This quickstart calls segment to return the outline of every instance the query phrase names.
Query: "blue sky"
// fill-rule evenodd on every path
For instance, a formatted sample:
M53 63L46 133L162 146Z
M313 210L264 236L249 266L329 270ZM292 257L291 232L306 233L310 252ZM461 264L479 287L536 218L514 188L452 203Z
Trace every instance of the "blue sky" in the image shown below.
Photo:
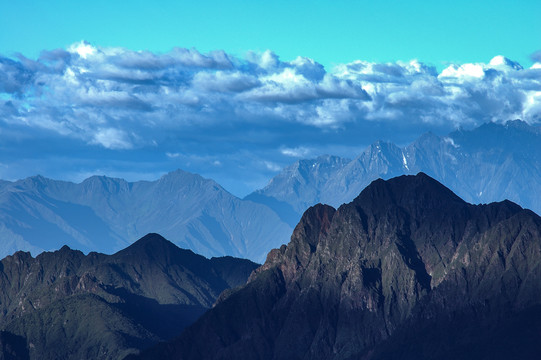
M0 179L17 179L38 173L50 177L78 181L95 173L134 179L155 179L164 173L179 168L213 178L237 195L244 195L267 182L281 168L297 159L326 153L353 157L369 144L379 139L405 144L428 130L442 135L459 127L472 127L488 121L503 121L519 118L536 125L541 119L541 26L537 15L541 13L541 1L480 1L476 2L366 1L133 1L129 3L114 1L0 1Z
M451 62L483 62L500 53L526 66L531 65L529 56L540 48L541 28L541 2L534 0L510 1L495 0L489 1L384 1L321 0L227 1L206 0L196 1L161 0L110 1L105 0L83 1L54 0L44 1L2 1L0 17L0 50L5 56L20 52L29 57L36 57L42 49L63 48L82 39L101 46L125 47L134 50L148 50L156 52L168 52L173 46L194 47L203 52L220 49L239 56L250 50L273 50L285 60L291 60L299 55L309 57L327 66L359 59L380 62L415 59L438 66Z

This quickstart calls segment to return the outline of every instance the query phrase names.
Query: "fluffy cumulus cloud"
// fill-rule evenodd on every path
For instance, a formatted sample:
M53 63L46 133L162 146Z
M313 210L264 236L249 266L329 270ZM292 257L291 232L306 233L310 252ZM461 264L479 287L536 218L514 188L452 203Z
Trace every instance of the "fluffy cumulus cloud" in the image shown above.
M20 56L16 59L0 57L0 86L3 122L44 128L108 148L127 148L141 146L149 129L181 128L187 124L198 126L219 121L237 121L296 122L311 126L337 128L349 122L380 121L468 124L519 118L532 123L539 121L539 93L541 89L541 76L536 65L529 69L499 55L487 63L451 65L439 73L433 68L417 61L380 64L360 61L339 65L328 71L314 60L300 57L286 63L272 52L250 53L243 59L219 51L203 54L194 49L176 48L164 54L115 48L100 48L82 41L63 50L44 51L36 61Z
M165 54L116 48L103 48L82 41L63 49L42 52L38 59L0 56L0 135L14 139L31 137L65 139L72 146L83 144L88 147L116 151L133 151L141 149L158 152L168 159L188 159L191 152L202 151L224 155L245 150L249 153L261 147L287 157L301 156L319 143L328 147L352 144L363 134L379 128L381 133L394 130L411 131L437 126L450 129L460 126L473 126L489 121L521 119L533 124L541 121L541 57L538 52L532 55L534 65L528 69L500 55L486 63L454 64L440 71L417 61L389 63L373 63L360 60L326 69L311 58L299 57L291 61L283 61L274 52L250 53L238 58L219 50L204 54L194 49L176 48ZM275 159L254 159L274 169ZM208 160L212 163L225 163L224 158Z

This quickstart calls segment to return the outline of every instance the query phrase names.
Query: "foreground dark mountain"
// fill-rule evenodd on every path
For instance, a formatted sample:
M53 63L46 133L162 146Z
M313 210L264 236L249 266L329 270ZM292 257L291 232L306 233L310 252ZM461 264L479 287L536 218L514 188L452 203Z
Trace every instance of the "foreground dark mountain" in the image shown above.
M247 285L231 293L173 342L161 345L143 354L141 358L152 359L465 359L538 359L541 352L541 217L508 201L477 206L466 203L434 179L421 173L416 176L403 176L386 181L376 179L354 201L337 209L324 205L317 205L307 210L296 228L288 245L272 251L264 264L251 278Z
M64 247L58 251L42 253L34 259L29 253L19 252L0 261L0 324L0 342L3 358L34 359L119 359L135 351L176 336L212 305L223 290L243 284L257 265L249 261L228 257L207 259L188 250L183 250L156 234L149 234L127 248L112 255L91 253L86 256L81 252Z
M53 180L38 176L14 182L0 182L0 258L22 249L36 254L43 250L57 249L64 244L79 250L112 253L126 246L147 233L158 232L178 245L206 256L219 256L228 255L252 259L262 262L268 250L287 242L293 228L285 223L267 206L236 198L212 180L178 170L152 182L142 181L132 183L119 179L94 176L78 184Z
M387 179L404 174L415 174L422 171L440 181L469 203L485 203L508 199L541 214L541 197L531 195L541 193L541 128L529 125L520 121L511 121L504 124L489 123L470 131L459 130L443 138L429 133L424 135L408 146L401 148L393 144L380 141L373 144L353 160L324 156L310 160L301 160L287 168L273 179L266 187L251 194L246 198L271 206L287 221L296 223L305 209L319 202L336 206L351 201L372 181L378 178Z

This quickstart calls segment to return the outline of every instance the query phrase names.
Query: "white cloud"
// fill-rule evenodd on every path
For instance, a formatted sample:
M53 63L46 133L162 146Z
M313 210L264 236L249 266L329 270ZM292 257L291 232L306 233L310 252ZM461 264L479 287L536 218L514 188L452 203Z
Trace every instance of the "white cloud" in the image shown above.
M272 70L279 67L281 63L278 56L274 52L267 50L262 53L253 52L249 52L247 55L248 60L252 63L265 70Z
M301 147L289 148L285 147L287 148L282 148L280 151L282 154L287 156L301 158L306 157L310 154L310 150L309 149L305 147Z
M69 52L78 54L81 58L86 59L90 56L94 55L97 53L97 49L88 43L89 42L82 41L78 43L76 43L71 45L68 49Z
M199 89L206 91L231 92L242 92L258 86L260 82L257 78L251 75L244 74L238 71L232 72L217 71L215 72L199 72L194 75L192 82L193 86Z
M271 161L263 161L264 166L269 170L274 172L278 172L278 171L282 170L282 167L279 165Z
M319 81L325 76L326 72L323 66L311 59L304 57L299 56L288 64L296 69L296 72L303 75L304 77L313 81Z
M501 55L497 55L499 56L495 56L489 63L489 67L496 68L504 70L522 70L523 68L520 64L509 59Z
M457 148L460 146L456 145L453 139L449 137L446 137L442 139L444 140L444 141L454 147Z
M440 77L445 78L455 78L458 80L476 78L480 78L484 77L485 73L484 68L481 64L470 64L456 65L452 64L441 72Z
M233 66L227 54L222 51L216 51L203 55L195 49L190 49L180 48L176 47L171 51L170 55L178 64L189 67L211 68L222 69L230 68Z
M176 153L166 152L166 156L169 158L174 159L174 158L178 158L182 155L180 153Z
M283 61L272 51L248 53L245 58L237 58L219 50L204 54L194 49L176 48L164 54L118 48L104 48L80 41L64 50L44 51L38 60L0 57L0 124L22 124L27 128L46 129L61 136L112 149L138 148L152 143L153 139L180 135L195 128L206 131L218 143L221 135L214 127L227 123L232 132L255 127L277 138L287 134L289 128L308 127L338 131L354 125L362 127L364 123L407 124L412 128L420 124L459 126L520 118L531 123L541 122L541 73L538 54L534 56L536 62L530 69L523 69L519 64L499 55L485 63L451 65L441 72L416 60L392 63L375 63L359 60L327 70L315 60L300 56L290 61Z
M106 148L111 149L129 149L133 147L126 134L124 131L112 128L107 128L105 129L100 129L95 133L93 138L92 143L101 145Z

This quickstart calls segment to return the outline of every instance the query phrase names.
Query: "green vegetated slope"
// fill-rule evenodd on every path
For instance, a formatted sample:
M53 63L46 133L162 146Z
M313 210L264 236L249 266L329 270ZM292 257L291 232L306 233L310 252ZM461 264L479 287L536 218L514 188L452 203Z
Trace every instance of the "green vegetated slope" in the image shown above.
M29 253L19 252L0 261L0 327L3 331L0 335L0 343L4 358L26 359L117 359L161 341L174 337L211 307L222 291L243 284L257 265L250 261L228 257L207 259L188 250L181 249L157 234L149 234L127 248L112 255L93 253L87 254L64 247L57 251L43 253L34 258Z

